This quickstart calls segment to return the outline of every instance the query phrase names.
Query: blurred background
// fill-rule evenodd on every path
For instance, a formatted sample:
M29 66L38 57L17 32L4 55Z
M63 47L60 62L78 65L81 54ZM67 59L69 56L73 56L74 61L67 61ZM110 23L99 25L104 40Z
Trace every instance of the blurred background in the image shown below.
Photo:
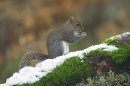
M23 54L29 51L37 51L42 53L47 54L46 43L46 39L49 32L55 29L57 29L63 26L69 18L70 16L74 16L77 20L81 21L85 29L85 32L87 32L87 37L77 42L72 45L70 45L70 51L82 50L92 45L98 44L105 40L105 39L115 35L117 35L130 30L130 0L77 0L0 0L0 83L5 83L7 78L9 78L13 73L18 71L19 69L19 64L21 57L22 59Z

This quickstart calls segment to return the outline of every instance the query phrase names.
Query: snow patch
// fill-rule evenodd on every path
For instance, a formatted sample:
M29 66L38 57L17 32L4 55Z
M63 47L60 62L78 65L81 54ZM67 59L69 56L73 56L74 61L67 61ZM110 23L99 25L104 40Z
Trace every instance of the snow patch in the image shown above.
M130 36L130 32L125 32L127 33L123 33L120 38L120 39L124 38L128 38L128 40Z
M108 38L114 40L116 36L118 39L122 39L124 37L125 39L127 35L128 38L130 36L130 32L126 32L120 35L114 36L110 38Z

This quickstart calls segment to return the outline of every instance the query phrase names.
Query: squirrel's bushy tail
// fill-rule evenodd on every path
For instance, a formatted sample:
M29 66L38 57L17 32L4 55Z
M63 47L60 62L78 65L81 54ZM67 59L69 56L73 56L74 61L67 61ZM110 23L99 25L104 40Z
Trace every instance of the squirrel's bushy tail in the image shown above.
M22 58L22 60L20 62L19 69L24 68L22 67L28 66L31 61L34 60L40 61L40 62L45 60L49 58L48 55L45 55L41 53L33 51L31 51L25 54L24 55Z

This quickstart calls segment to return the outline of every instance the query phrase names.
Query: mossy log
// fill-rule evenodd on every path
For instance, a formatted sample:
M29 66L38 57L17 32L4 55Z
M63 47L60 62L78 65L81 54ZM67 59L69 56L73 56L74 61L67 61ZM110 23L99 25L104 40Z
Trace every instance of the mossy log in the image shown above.
M119 48L117 49L119 50L116 50L112 52L105 52L103 51L96 55L97 56L92 56L95 55L93 54L98 52L101 50L96 50L92 51L88 54L86 56L87 58L86 59L89 63L89 64L93 69L95 74L98 75L108 72L110 70L115 71L113 72L119 73L123 71L124 71L130 74L130 33L128 32L117 36L115 36L111 38L106 40L104 43L107 43L109 45L113 45Z
M43 76L40 80L33 83L32 84L28 83L19 86L74 86L78 83L79 83L83 80L85 81L86 79L90 77L99 76L111 70L117 73L119 73L123 71L126 71L129 75L130 73L130 38L130 34L129 32L119 35L115 36L104 41L102 44L105 44L110 46L114 46L118 48L117 50L111 51L106 51L102 48L99 48L95 50L91 50L91 51L87 53L85 51L83 54L83 58L78 57L80 56L75 56L65 61L59 66L58 66L53 70L45 76ZM18 84L14 86L18 86L20 85ZM94 86L96 85L92 85L90 86ZM84 82L87 83L89 82ZM88 84L87 86L89 86Z

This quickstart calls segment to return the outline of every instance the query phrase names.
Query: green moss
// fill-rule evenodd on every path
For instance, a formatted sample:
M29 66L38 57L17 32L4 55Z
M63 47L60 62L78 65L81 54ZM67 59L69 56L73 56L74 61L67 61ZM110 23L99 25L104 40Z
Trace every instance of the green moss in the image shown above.
M118 50L116 50L112 52L107 52L107 56L112 60L112 62L116 64L116 65L124 68L125 66L125 68L129 66L130 66L130 62L127 62L130 60L128 60L130 56L130 45L129 44L125 44L121 46L118 46Z
M74 57L70 59L69 59L66 61L61 65L57 67L50 73L45 76L38 81L33 84L26 84L21 86L75 86L76 84L76 83L80 82L84 79L88 78L88 77L92 76L93 72L92 74L92 70L91 68L88 64L87 61L84 61L82 60L78 57Z
M93 50L88 53L89 54L84 53L85 58L86 57L95 56L102 54L103 54L104 50L103 52L103 49L96 49L98 50Z
M111 52L107 52L106 55L107 56L108 56L113 63L115 65L119 68L123 69L128 68L130 68L130 62L127 61L129 61L130 53L130 45L129 44L125 44L121 46L117 46L118 48L118 50L115 50ZM89 54L84 53L85 59L87 57L96 56L100 55L104 53L103 49L96 49L98 50L93 50L88 53Z
M121 35L118 35L111 38L107 39L102 43L107 43L107 45L114 45L116 41L117 42L119 40L119 36Z

